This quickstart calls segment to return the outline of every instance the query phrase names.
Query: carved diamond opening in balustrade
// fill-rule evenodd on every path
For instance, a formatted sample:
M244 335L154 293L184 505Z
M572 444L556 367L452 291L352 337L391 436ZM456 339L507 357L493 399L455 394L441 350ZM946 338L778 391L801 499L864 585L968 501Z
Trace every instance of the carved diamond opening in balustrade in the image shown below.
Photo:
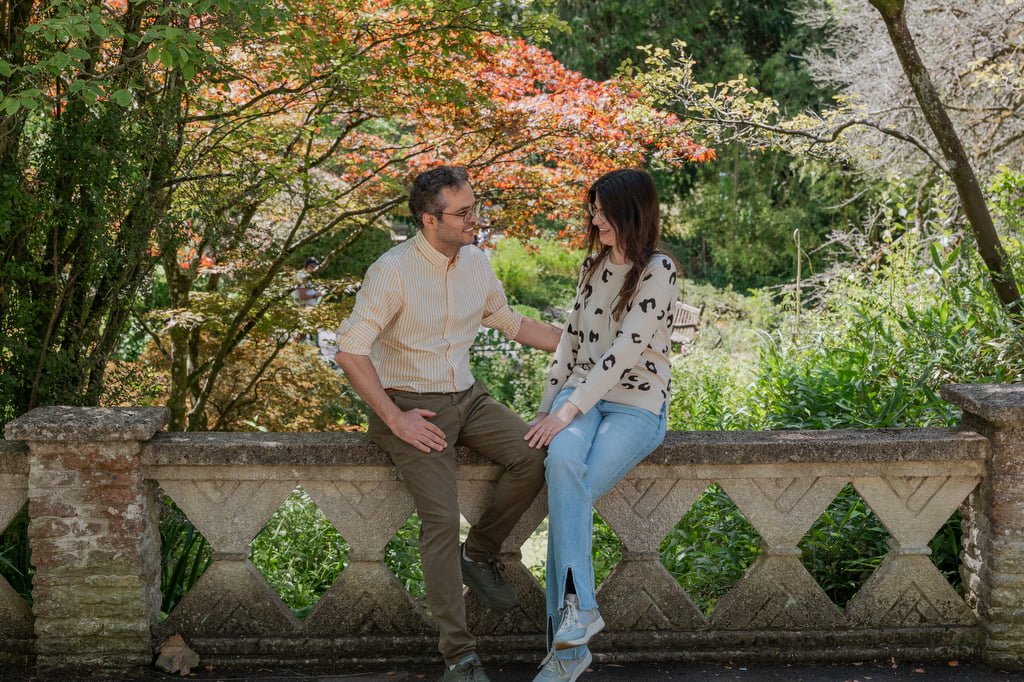
M350 635L392 635L414 632L425 634L431 632L431 623L423 608L410 595L406 586L422 594L417 545L419 521L413 513L414 505L403 483L393 478L388 471L382 475L359 480L312 480L303 482L312 498L350 544L349 564L329 588L304 624L304 632L323 636ZM402 578L389 568L393 565L400 568Z
M608 628L614 630L648 630L652 631L700 629L706 625L703 616L672 576L659 561L658 546L708 485L709 481L663 477L656 468L641 465L636 468L631 476L621 481L597 502L597 509L621 541L619 549L621 560L601 586L598 597Z
M708 486L689 510L659 544L660 562L676 580L697 607L707 616L715 610L718 600L735 586L760 553L761 537L732 500L718 484Z
M879 565L889 550L890 535L873 511L851 485L847 483L802 538L798 546L801 552L800 561L832 602L843 608L860 589Z
M211 564L212 549L206 539L170 497L165 495L161 497L160 516L161 553L162 561L161 588L162 594L161 619L166 619L181 600L192 588Z
M28 519L27 505L18 506L19 500L10 499L5 503L0 500L0 527L3 531L0 535L0 622L6 625L9 634L18 637L30 637L32 633L30 604L32 599L32 577L34 570L30 562L27 534Z
M924 465L911 468L895 468L884 475L854 479L853 486L875 512L890 535L889 552L846 607L846 617L852 625L865 627L947 625L974 625L978 618L937 567L934 549L944 541L939 532L946 526L948 533L959 534L949 526L956 510L981 480L975 473L952 474L947 470L928 470Z
M777 471L752 469L749 477L722 479L719 484L761 537L761 552L736 586L718 600L710 621L714 627L733 630L826 628L840 626L843 615L828 598L800 562L797 544L846 482L841 478L814 476L779 476Z
M303 619L309 614L349 563L349 545L305 490L298 486L288 497L253 540L250 561L271 588L292 610L298 618Z
M169 615L165 628L169 632L178 632L188 639L245 635L250 636L283 636L295 631L300 623L294 614L271 588L249 560L250 544L296 487L296 482L285 480L256 480L225 478L175 478L167 476L158 480L160 486L208 541L213 553L210 566Z

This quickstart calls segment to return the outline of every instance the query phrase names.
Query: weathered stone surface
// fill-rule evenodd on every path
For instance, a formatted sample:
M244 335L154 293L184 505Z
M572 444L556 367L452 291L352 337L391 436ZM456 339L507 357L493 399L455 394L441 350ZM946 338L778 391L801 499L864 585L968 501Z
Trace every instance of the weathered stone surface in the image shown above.
M664 631L705 629L707 625L703 615L668 571L657 560L637 561L623 560L600 586L597 593L599 605L609 631Z
M965 411L980 417L998 427L1024 424L1024 384L960 384L942 386L939 391L943 399L960 407Z
M928 476L911 477L886 475L880 477L862 478L852 481L855 488L893 537L903 546L925 547L942 526L980 482L980 477Z
M601 649L621 658L728 660L754 657L794 660L896 655L977 656L984 636L990 659L1008 658L1023 639L1019 600L1024 508L1020 508L1024 430L968 416L962 429L892 429L821 432L674 433L596 506L621 539L624 559L599 589L598 599L609 627L599 636ZM31 472L25 444L0 441L0 491L18 489L17 476L28 476L33 552L44 568L36 577L40 667L83 661L129 665L141 659L139 643L151 624L155 514L154 480L162 481L196 525L218 551L210 569L157 633L181 632L206 661L267 662L436 658L436 636L421 607L408 597L382 563L382 548L412 508L390 460L360 434L156 434L147 443L140 424L119 429L126 442L80 440L83 434L101 435L80 422L68 433L56 431L54 414L32 427L46 438L31 442ZM853 480L902 548L914 547L956 507L955 497L984 477L965 507L965 579L970 597L987 620L981 626L924 555L890 555L844 614L830 603L799 562L794 545L842 485ZM720 483L766 540L766 552L718 605L709 623L656 559L658 543L712 481ZM305 488L350 544L352 561L306 621L300 623L243 556L252 537L296 486ZM518 560L521 545L545 515L542 493L502 548L508 578L519 591L521 606L508 615L493 614L467 595L467 615L487 658L536 657L543 644L543 590ZM460 449L459 486L465 518L476 521L502 469L473 453ZM0 641L10 637L0 616Z
M229 466L233 468L241 466L265 466L285 464L323 466L331 465L390 467L392 477L397 479L391 460L362 434L346 433L164 433L156 435L143 449L143 463L147 465Z
M358 481L336 481L308 480L300 484L348 543L352 560L383 560L385 546L390 539L415 511L415 505L404 484L400 481L386 480Z
M670 432L661 446L642 463L651 465L809 463L828 462L930 462L984 460L988 452L988 441L978 434L960 429L856 429L825 431L784 431ZM391 466L389 458L361 434L345 433L158 433L143 448L143 464L149 466L182 465L211 466L221 465L370 466ZM465 448L457 448L459 464L483 466L493 470L492 478L496 478L501 468Z
M10 522L25 505L27 501L27 471L26 474L0 474L0 532L6 529Z
M52 406L36 408L5 425L5 436L7 440L16 440L46 442L96 442L119 441L146 441L167 425L170 415L169 409L161 407L104 408Z
M190 643L197 638L212 637L280 636L297 633L301 626L291 611L248 560L221 560L213 563L179 603L161 629L166 634L180 633Z
M620 540L625 551L656 551L661 541L688 511L692 505L712 481L702 480L682 480L642 477L627 477L618 483L596 503L595 507Z
M843 429L827 431L808 431L804 430L782 431L672 432L667 435L662 445L644 461L648 464L743 464L843 462L849 460L864 462L935 461L984 459L988 446L987 440L977 434L949 429Z
M6 440L0 439L0 475L16 475L27 476L28 470L28 448L25 443L18 441Z
M4 578L0 576L0 636L14 638L27 638L33 635L33 614L27 602L19 596Z
M723 489L761 536L767 546L776 547L796 547L809 528L821 515L846 484L846 478L809 477L796 477L737 479L726 479L721 482Z
M248 546L274 513L284 502L297 485L297 481L266 481L220 480L194 481L162 480L158 482L167 495L173 500L211 545L214 551L246 555Z
M402 587L398 580L382 563L359 561L348 565L302 624L303 635L313 636L353 636L390 635L434 632L433 625L423 610Z
M973 625L978 619L925 554L905 555L890 553L847 605L846 614L851 624L867 627L899 626L904 627L944 624Z
M845 619L835 604L831 602L800 561L797 555L771 555L763 554L758 556L741 581L718 600L711 618L712 627L730 630L757 630L762 629L807 630L833 629L845 625Z
M35 648L38 668L48 674L77 669L99 658L107 662L100 669L125 669L150 663L151 631L159 612L159 541L155 485L144 479L140 464L138 443L125 438L150 436L154 428L161 428L161 411L87 411L70 421L68 430L56 433L68 408L44 408L24 416L15 432L39 440L29 441L29 536L36 573L33 580ZM109 580L114 576L125 582L109 589L85 584L91 577Z

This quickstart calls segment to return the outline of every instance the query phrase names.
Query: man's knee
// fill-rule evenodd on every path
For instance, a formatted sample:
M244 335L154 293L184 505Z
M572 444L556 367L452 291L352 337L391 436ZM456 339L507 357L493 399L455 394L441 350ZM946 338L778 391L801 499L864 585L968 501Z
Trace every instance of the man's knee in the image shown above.
M449 506L435 508L428 510L420 509L416 510L421 520L421 538L427 534L434 536L453 535L457 537L460 530L461 517L457 504Z
M524 446L511 461L507 467L508 470L524 478L535 479L543 481L544 477L545 459L545 450L531 447L524 442Z

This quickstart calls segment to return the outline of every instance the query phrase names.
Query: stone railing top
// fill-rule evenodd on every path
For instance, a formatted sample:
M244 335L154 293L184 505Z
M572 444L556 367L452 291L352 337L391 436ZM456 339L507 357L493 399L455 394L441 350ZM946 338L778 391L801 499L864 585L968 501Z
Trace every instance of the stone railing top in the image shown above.
M860 429L821 431L792 431L670 432L661 446L644 461L649 464L757 464L864 461L877 462L958 460L982 460L988 455L988 441L976 433L951 429ZM143 447L143 462L148 465L346 465L391 466L390 459L362 434L348 433L159 433ZM462 463L484 463L488 461L461 447L457 455Z
M28 447L24 443L17 441L10 441L0 440L0 475L5 474L27 475L29 471L28 457Z
M1015 384L955 384L942 386L940 390L941 396L947 401L960 407L966 412L977 416L999 427L1018 425L1024 429L1024 382Z
M168 424L170 414L166 407L104 408L86 407L49 406L34 409L7 424L5 428L5 437L9 440L45 442L98 442L121 441L146 441Z

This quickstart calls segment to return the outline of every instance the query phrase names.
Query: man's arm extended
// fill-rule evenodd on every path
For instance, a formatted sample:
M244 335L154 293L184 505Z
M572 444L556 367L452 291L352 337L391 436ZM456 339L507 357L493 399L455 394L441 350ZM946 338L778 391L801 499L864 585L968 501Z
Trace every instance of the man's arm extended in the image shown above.
M561 334L561 330L553 325L535 320L527 317L523 317L519 331L514 340L524 345L551 352L556 350Z
M338 351L335 356L335 361L344 371L350 383L356 392L397 437L426 454L434 450L440 452L447 447L444 431L426 419L437 414L428 410L416 408L403 412L390 398L383 387L378 374L371 362L369 356Z

